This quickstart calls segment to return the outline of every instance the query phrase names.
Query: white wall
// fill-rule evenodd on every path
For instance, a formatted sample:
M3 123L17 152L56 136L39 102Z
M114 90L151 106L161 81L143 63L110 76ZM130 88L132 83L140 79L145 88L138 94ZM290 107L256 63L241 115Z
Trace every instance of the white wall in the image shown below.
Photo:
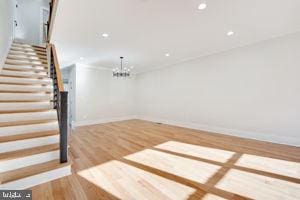
M132 118L135 113L134 107L135 93L135 82L134 78L128 79L116 79L112 77L112 71L105 69L91 67L80 64L76 64L76 87L75 92L76 98L75 102L76 106L75 126L100 123L112 121Z
M15 6L13 1L11 0L1 0L0 3L0 71L2 68L8 53L11 44L13 39L13 26L14 6Z
M16 30L16 39L22 42L26 43L39 45L40 43L40 38L41 16L41 8L43 7L48 8L49 6L49 0L17 0L18 5L17 12L17 16L18 26Z
M159 70L137 75L137 90L138 114L141 118L199 129L263 140L300 146L300 33L295 34L218 54L183 63Z

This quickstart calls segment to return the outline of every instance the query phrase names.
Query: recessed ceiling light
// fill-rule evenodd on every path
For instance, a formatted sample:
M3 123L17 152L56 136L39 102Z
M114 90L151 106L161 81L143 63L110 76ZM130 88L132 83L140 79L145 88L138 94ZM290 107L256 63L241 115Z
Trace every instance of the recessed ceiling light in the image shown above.
M106 38L110 36L108 35L110 34L104 33L103 32L102 37Z
M234 31L228 31L227 34L227 36L231 36L234 35Z
M168 57L171 55L168 53L166 53L165 56Z
M200 3L198 7L199 10L204 10L207 6L207 4L205 3Z
M80 57L80 60L84 60L84 58L82 57Z
M135 66L130 66L130 69L133 69L134 67Z

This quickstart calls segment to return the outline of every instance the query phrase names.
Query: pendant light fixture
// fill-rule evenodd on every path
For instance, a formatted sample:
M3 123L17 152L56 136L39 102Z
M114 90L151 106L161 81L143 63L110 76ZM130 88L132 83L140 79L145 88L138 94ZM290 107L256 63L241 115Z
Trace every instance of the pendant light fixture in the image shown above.
M124 69L123 66L123 61L124 57L120 57L121 63L121 65L119 69L118 67L113 69L113 77L130 77L130 69L125 67Z

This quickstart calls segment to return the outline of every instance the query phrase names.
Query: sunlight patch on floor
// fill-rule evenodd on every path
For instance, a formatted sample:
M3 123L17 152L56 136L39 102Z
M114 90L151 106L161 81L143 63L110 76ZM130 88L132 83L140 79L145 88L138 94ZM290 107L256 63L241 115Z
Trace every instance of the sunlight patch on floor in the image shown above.
M187 199L196 191L195 189L170 180L164 178L118 161L112 161L78 172L79 175L94 184L118 198L123 199L150 199L148 198L159 200L183 200Z
M300 184L295 183L273 178L242 171L233 169L231 169L218 183L216 186L218 188L224 190L244 196L255 199L268 200L276 200L280 199L289 200L300 200Z
M253 155L244 154L237 162L236 165L239 166L250 168L258 170L277 174L291 177L300 179L300 163L282 160L265 157Z
M188 155L200 158L221 162L226 162L235 154L234 152L222 150L214 148L206 147L179 142L175 141L169 141L162 144L155 146L155 148L171 151L177 153L185 154Z
M204 162L194 160L185 158L162 152L148 149L142 151L129 155L124 158L138 163L158 169L187 179L200 183L204 183L217 172L221 168L218 166Z

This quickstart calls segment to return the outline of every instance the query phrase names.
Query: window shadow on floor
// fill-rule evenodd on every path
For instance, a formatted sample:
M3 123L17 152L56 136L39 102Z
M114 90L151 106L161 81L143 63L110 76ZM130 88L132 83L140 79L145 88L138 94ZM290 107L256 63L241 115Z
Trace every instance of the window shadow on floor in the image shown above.
M135 121L128 123L113 123L105 125L107 127L91 126L83 132L78 131L72 139L70 153L74 162L73 167L74 171L81 181L85 180L117 199L142 199L146 196L153 195L153 199L254 199L300 199L300 178L299 149L290 147L232 137L163 125ZM289 155L286 155L287 150L291 150Z

